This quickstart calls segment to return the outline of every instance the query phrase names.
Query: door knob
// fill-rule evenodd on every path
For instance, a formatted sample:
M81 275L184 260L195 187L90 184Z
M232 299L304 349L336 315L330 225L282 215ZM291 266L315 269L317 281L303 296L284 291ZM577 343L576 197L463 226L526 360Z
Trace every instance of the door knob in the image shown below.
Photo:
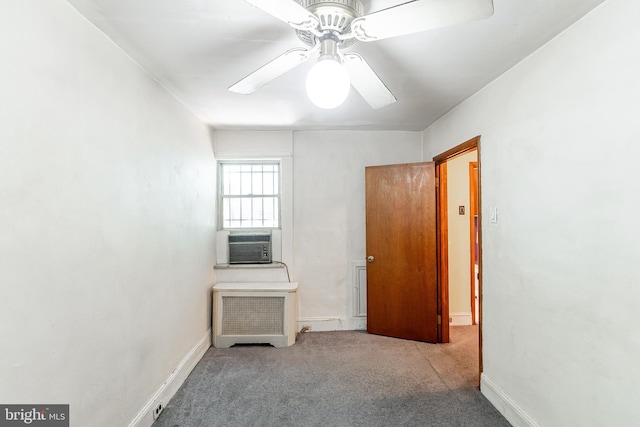
M367 259L368 262L371 263L374 261L374 257L372 256L368 256Z

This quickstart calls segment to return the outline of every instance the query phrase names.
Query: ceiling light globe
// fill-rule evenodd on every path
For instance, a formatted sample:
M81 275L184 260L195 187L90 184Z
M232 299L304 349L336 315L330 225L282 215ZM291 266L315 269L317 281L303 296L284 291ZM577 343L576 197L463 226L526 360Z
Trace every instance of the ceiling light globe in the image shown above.
M350 80L347 71L337 59L328 58L320 60L312 67L307 76L306 83L306 88L308 96L315 105L324 109L330 109L335 108L342 104L348 95L350 88Z

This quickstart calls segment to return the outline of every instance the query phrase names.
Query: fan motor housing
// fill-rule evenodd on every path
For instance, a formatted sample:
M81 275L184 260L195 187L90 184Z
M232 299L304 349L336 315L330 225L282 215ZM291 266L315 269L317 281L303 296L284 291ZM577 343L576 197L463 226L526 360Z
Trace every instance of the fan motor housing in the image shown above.
M320 23L319 30L322 32L328 31L340 34L349 33L352 20L364 14L364 8L362 3L358 0L300 0L299 4L319 18ZM296 30L297 35L306 45L315 46L318 42L318 37L309 31ZM354 37L343 41L341 46L346 47L352 45L358 41Z

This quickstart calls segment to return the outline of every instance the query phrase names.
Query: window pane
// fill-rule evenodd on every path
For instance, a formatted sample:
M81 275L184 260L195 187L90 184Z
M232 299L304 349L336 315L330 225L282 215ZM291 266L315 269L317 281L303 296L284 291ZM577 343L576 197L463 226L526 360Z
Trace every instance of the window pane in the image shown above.
M242 198L241 201L241 208L242 212L241 215L241 219L244 221L253 219L252 218L252 199L250 198Z
M251 173L247 172L243 172L241 173L240 182L240 192L236 194L239 194L246 195L251 194Z
M221 193L220 213L222 217L221 221L223 228L279 227L279 165L272 163L263 164L257 163L235 164L221 163Z
M230 203L229 199L223 199L222 208L223 206L223 220L226 221L230 218ZM227 226L229 225L225 225L225 227Z
M252 214L252 218L261 223L257 226L261 226L263 215L262 199L260 198L255 198L257 199L253 199Z
M251 194L258 195L263 194L263 175L260 173L256 173L252 174L252 189Z
M230 190L230 182L229 173L227 169L223 167L222 174L222 188L223 194L229 194Z
M229 173L229 190L227 194L240 194L240 172L233 172Z
M242 210L241 205L241 199L235 198L237 199L231 199L231 206L230 219L235 221L241 219Z
M273 184L272 186L273 181L269 175L271 174L265 174L265 176L263 176L263 190L262 194L273 194Z
M272 176L273 186L274 189L272 194L279 194L279 174L277 170L276 170Z
M262 217L266 220L272 220L273 218L271 206L271 202L269 198L261 198L260 203L261 203L262 211Z

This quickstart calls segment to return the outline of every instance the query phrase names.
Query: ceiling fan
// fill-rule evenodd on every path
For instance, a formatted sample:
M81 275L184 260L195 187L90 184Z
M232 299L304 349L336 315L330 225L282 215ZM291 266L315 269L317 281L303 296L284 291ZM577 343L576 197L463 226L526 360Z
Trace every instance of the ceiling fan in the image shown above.
M360 54L341 51L359 41L368 42L420 32L474 20L484 19L493 15L493 0L415 0L365 15L362 2L357 0L247 0L246 1L294 28L298 37L309 48L292 48L230 87L230 91L242 94L251 94L266 84L309 59L312 55L319 54L318 61L310 71L306 81L307 92L312 101L321 108L335 108L345 100L351 84L372 108L377 109L395 103L396 99Z

